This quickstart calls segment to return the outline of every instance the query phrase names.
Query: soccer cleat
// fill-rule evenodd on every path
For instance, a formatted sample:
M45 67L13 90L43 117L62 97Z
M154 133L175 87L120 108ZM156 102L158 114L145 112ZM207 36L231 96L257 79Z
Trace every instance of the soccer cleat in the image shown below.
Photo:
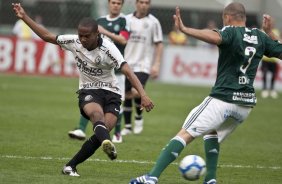
M73 176L77 177L80 176L77 172L77 170L76 169L71 167L72 166L64 166L62 172L62 174L66 175Z
M143 118L139 120L135 119L135 125L133 131L134 134L140 134L143 130Z
M75 139L81 140L85 140L86 136L86 134L80 129L75 129L77 130L69 131L68 133L69 137Z
M132 130L127 128L123 128L121 131L121 135L123 136L127 135L132 134Z
M261 97L263 98L267 98L269 95L269 91L267 90L263 90L261 93Z
M141 176L131 180L129 184L157 184L158 182L158 178L156 177L151 176L147 175L142 175L144 176Z
M275 90L271 90L270 92L270 96L274 99L277 99L278 98L278 94Z
M122 137L120 133L117 133L113 135L112 142L115 143L122 143Z
M117 158L117 152L114 144L109 140L104 140L102 143L102 147L103 151L107 154L110 159L113 160Z
M210 179L212 180L206 181L202 184L216 184L216 180L214 179Z

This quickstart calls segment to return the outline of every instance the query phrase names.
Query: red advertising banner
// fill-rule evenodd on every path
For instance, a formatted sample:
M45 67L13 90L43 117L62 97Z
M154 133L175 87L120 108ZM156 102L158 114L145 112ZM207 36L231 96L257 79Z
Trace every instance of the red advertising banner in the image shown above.
M42 75L48 75L67 76L71 77L78 76L78 72L71 52L65 51L61 49L58 45L51 44L40 40L27 40L19 39L15 37L8 37L0 36L0 72L7 73L29 74Z

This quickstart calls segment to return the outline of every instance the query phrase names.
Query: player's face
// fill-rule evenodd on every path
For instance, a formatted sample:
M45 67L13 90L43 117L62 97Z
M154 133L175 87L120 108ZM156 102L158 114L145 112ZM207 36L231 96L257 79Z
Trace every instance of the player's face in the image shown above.
M122 5L122 0L110 0L109 3L109 12L111 17L115 17L119 15L121 11L122 6L123 4Z
M136 3L136 9L138 13L144 16L147 15L150 7L150 0L138 0Z
M98 43L98 36L99 32L93 32L92 27L86 26L79 26L78 29L78 33L79 39L82 45L82 46L88 50L92 50L96 48Z

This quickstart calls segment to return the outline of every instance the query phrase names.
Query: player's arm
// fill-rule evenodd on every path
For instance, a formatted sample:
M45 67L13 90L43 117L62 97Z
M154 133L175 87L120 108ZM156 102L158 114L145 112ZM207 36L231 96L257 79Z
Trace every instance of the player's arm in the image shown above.
M176 11L174 16L173 17L175 22L175 26L181 31L189 36L191 36L195 38L211 44L219 45L221 42L221 36L216 32L212 30L206 29L201 29L203 30L191 28L184 25L181 18L180 11L179 7L176 7Z
M121 67L121 71L128 79L132 85L138 92L141 98L141 105L143 109L143 106L146 110L148 112L153 109L154 105L153 103L147 95L142 85L137 77L130 68L128 64L125 62L124 62Z
M23 8L22 8L20 3L12 3L13 9L17 17L23 20L38 36L43 40L47 42L54 43L52 44L57 44L56 39L56 35L55 35L50 32L45 28L42 26L41 26L31 19L25 12Z
M126 45L127 43L127 41L129 37L129 33L125 31L123 31L118 35L107 30L103 27L99 25L99 27L98 28L100 33L103 34L113 40L113 41L122 45Z
M262 28L264 32L268 35L269 35L270 38L274 40L279 40L281 43L281 40L274 34L272 30L273 30L274 26L274 22L273 18L269 15L268 14L264 14L263 17Z
M151 69L151 77L153 78L157 78L159 74L161 62L161 59L163 51L163 43L161 42L157 42L156 44L155 42L155 47L154 62Z

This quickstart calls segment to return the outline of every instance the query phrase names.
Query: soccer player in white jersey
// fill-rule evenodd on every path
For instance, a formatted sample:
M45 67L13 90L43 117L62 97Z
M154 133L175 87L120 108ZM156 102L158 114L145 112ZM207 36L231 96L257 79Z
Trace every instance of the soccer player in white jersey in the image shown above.
M79 22L78 29L78 35L61 35L57 36L47 30L32 20L25 12L19 3L12 3L13 9L17 17L21 19L44 41L59 45L64 49L72 52L79 70L79 90L78 94L79 102L79 107L82 115L89 119L93 124L93 129L94 133L82 146L78 152L63 168L62 173L71 176L79 176L76 170L76 166L84 161L94 154L101 145L103 150L108 156L112 160L117 158L117 153L114 144L111 142L109 133L116 123L119 114L121 101L120 89L114 71L115 69L119 69L123 72L140 94L142 101L141 106L147 110L145 111L150 111L154 105L147 95L138 79L124 59L122 55L115 45L110 41L106 39L102 39L99 32L97 22L90 18L84 18Z
M97 23L99 24L99 31L102 37L111 40L118 48L122 55L124 55L124 51L129 35L129 31L126 22L125 16L121 12L122 7L124 3L124 0L108 0L109 15L102 16L97 19ZM74 138L80 140L84 140L86 137L85 131L89 120L80 115L79 124L78 122L78 127L74 130L69 131L68 134L71 138ZM121 105L120 112L114 132L112 142L117 143L122 143L122 137L120 133L121 125L121 121L123 114L123 105ZM118 69L116 72L116 76L119 84L121 90L122 100L123 102L125 98L125 77Z
M151 0L136 0L136 11L126 16L128 25L130 32L130 36L125 49L125 58L128 63L144 87L149 77L154 78L158 77L159 73L161 58L163 50L163 37L161 25L156 17L149 13L149 11ZM143 124L142 111L140 108L141 101L139 93L138 95L128 80L126 80L126 85L125 89L126 93L126 98L124 104L124 108L125 128L121 132L122 135L132 134L131 116L132 112L132 104L134 99L136 109L135 124L133 129L133 133L138 134L142 133L143 128Z

